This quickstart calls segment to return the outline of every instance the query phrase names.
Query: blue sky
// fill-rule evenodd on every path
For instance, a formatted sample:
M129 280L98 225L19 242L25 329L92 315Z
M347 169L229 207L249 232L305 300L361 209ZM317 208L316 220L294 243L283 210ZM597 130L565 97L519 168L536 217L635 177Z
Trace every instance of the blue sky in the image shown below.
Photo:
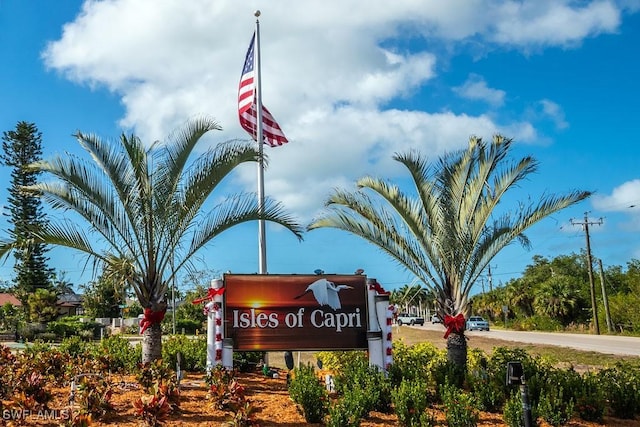
M530 252L512 244L491 263L494 286L520 275L534 254L548 257L578 252L586 246L584 232L573 221L604 219L602 225L591 226L591 247L604 266L621 265L640 255L640 146L637 132L640 109L640 3L636 1L408 1L368 1L366 10L358 0L345 0L328 5L327 1L174 1L128 0L93 1L0 0L0 131L12 130L18 121L34 122L43 133L44 156L80 152L72 135L77 129L115 139L122 131L136 133L148 142L159 140L190 117L205 113L218 119L224 130L203 140L204 146L235 138L247 138L237 120L236 93L242 65L255 22L252 11L261 9L263 99L291 142L286 146L268 150L270 166L265 173L265 194L281 201L306 224L322 209L323 202L333 187L351 187L356 179L368 173L406 184L406 173L390 159L393 153L417 149L433 157L465 146L470 135L489 137L498 132L516 140L515 156L532 155L541 162L539 172L512 193L509 204L576 189L596 191L589 200L541 222L527 233L533 245ZM270 225L267 229L268 270L272 273L310 273L319 268L329 273L351 273L360 267L390 290L413 279L377 250L354 237L332 230L312 231L301 244L290 234ZM198 259L204 269L250 273L258 271L257 224L248 224L221 235ZM50 264L77 285L92 279L88 271L83 272L84 258L68 251L52 250ZM240 168L217 195L257 189L255 166ZM0 267L0 278L9 279L13 272L11 259ZM1 167L0 178L8 184L10 169ZM0 203L6 203L6 185L0 189Z

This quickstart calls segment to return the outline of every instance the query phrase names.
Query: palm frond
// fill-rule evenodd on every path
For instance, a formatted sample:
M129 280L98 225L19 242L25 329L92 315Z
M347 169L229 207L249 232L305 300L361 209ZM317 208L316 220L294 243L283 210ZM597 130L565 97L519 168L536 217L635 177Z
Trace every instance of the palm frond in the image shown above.
M507 161L513 141L497 134L489 144L476 137L470 137L468 149L447 153L431 164L417 152L394 155L394 159L406 167L413 181L416 195L411 197L396 185L377 178L365 177L357 181L358 193L338 189L327 199L325 211L308 226L309 230L327 227L336 228L360 237L376 246L422 281L437 297L439 306L447 313L467 313L469 292L486 266L504 247L515 241L527 246L530 242L524 233L530 226L554 213L587 198L592 193L584 191L574 191L562 196L542 197L537 205L517 209L515 213L508 211L498 214L497 209L504 195L537 170L538 163L532 157L524 157L513 163Z

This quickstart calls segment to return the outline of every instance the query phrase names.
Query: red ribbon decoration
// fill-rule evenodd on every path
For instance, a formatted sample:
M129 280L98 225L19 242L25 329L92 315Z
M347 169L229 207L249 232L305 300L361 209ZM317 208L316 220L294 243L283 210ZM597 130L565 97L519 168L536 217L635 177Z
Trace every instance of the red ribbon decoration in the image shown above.
M160 323L164 318L166 310L158 311L154 311L149 308L145 308L143 312L144 316L140 322L140 334L143 334L149 326L150 327L154 323Z
M201 298L195 299L191 303L196 304L206 301L212 300L218 295L222 295L226 289L223 287L217 289L213 288L209 288L208 291L207 296Z
M379 294L383 295L387 295L391 293L386 291L385 291L380 284L376 281L371 281L369 284L369 290L374 290Z
M463 332L465 328L465 316L460 312L457 316L453 317L454 316L445 315L444 320L444 325L447 329L444 336L445 340L450 334L450 333L454 333L459 334Z

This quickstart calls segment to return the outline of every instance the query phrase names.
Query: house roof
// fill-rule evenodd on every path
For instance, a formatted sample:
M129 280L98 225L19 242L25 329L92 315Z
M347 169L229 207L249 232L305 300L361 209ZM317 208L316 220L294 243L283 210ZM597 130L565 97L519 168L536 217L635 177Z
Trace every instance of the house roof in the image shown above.
M82 305L83 300L83 296L75 293L71 292L59 296L57 302L57 306L70 307L78 306Z
M8 293L0 293L0 306L2 306L8 303L14 306L22 306L21 302L12 294Z

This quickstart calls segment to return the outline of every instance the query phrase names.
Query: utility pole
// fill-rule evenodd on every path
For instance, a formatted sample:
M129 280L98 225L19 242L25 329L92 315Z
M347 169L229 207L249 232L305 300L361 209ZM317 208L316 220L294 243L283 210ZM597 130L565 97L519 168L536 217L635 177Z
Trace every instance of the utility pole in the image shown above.
M570 221L572 225L582 225L585 232L586 238L587 265L588 269L588 276L589 278L593 320L596 334L600 336L599 324L597 314L597 309L595 293L595 287L593 275L592 261L589 232L589 225L600 225L604 222L601 217L598 221L589 221L588 216L588 212L585 212L584 221L582 222L574 221L572 218Z
M489 291L492 292L493 288L492 284L492 280L491 265L488 265L488 277Z
M613 332L614 328L610 313L607 294L605 286L605 282L603 268L601 259L598 259L599 267L599 271L603 301L605 312L607 327L609 333Z

